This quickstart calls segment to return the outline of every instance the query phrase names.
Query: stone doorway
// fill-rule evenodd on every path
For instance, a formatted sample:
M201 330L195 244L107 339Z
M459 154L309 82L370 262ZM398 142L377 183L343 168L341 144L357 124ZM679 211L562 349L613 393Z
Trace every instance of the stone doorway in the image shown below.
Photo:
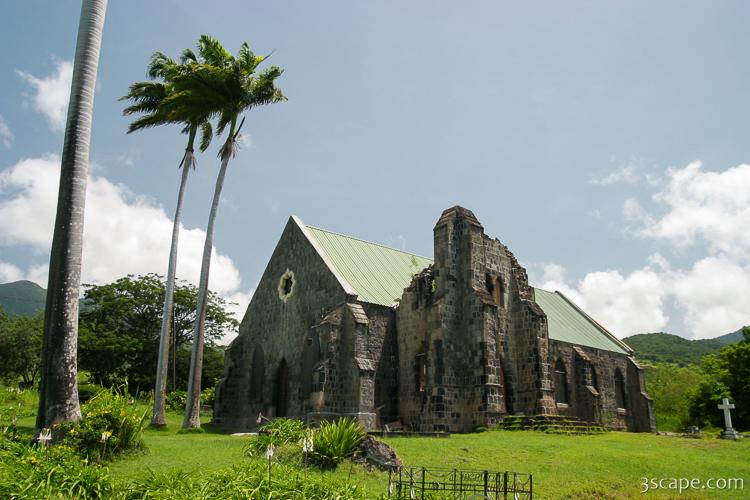
M288 367L286 361L283 357L276 374L275 393L275 417L284 417L287 415L288 407L289 385Z

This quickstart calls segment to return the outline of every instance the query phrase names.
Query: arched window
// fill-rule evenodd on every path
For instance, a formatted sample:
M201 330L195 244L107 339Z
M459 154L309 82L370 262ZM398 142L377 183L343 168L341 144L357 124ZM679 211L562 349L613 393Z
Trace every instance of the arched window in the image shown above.
M555 401L558 403L568 404L568 389L566 368L563 360L559 358L555 364L554 369L555 393Z
M305 345L303 350L302 371L302 377L300 385L301 397L306 398L312 392L314 384L314 370L319 360L320 352L320 346L319 337L316 331L311 331L305 339Z
M249 397L250 402L258 402L262 400L264 380L264 366L265 362L263 349L260 345L256 345L252 360Z
M419 353L416 357L416 384L418 392L420 395L424 394L426 390L427 376L427 370L426 357L424 353Z
M274 401L276 409L275 416L278 417L283 417L287 416L289 395L289 381L288 366L286 361L283 357L276 373L275 396Z
M599 391L599 387L597 373L595 368L592 363L590 367L591 373L591 382L593 387L598 391Z
M614 380L615 390L616 404L618 408L627 408L627 401L625 387L625 381L621 371L618 367L614 374Z
M502 385L503 397L504 400L506 413L511 414L513 413L513 407L511 398L510 383L506 375L503 362L501 361L498 367L498 377L500 385Z
M505 288L501 277L497 276L493 278L489 273L486 273L485 278L485 283L487 291L493 298L495 303L498 307L506 307L507 297L506 298Z

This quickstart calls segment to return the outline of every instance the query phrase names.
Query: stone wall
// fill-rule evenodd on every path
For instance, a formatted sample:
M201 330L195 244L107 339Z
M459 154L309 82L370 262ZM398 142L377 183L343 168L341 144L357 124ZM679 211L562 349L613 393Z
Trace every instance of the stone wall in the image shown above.
M639 432L655 431L652 402L646 394L642 370L629 355L575 345L559 341L551 340L550 366L554 366L558 359L562 360L566 369L568 393L568 404L557 403L559 414L568 415L604 425L611 428ZM624 405L619 405L617 400L615 379L616 369L625 377Z
M290 218L275 249L239 328L239 335L231 345L226 356L224 377L218 388L214 417L215 424L228 429L246 429L255 427L258 412L271 417L279 414L279 393L286 393L286 415L304 418L311 406L309 394L301 394L301 379L314 376L310 373L302 374L303 358L306 344L313 335L320 335L319 329L314 328L332 311L347 301L347 296L337 280L307 239L298 224ZM253 353L258 346L262 346L264 366L260 395L256 399L250 396ZM285 296L280 281L287 271L293 272L293 283L289 294ZM286 366L286 377L279 371L283 360ZM339 331L339 336L347 337L347 331Z
M402 418L407 426L424 431L469 431L478 426L491 425L509 411L536 413L554 412L549 375L546 317L535 303L523 269L504 245L486 236L481 225L471 212L459 206L444 212L434 229L434 265L416 277L405 292L397 312L399 344L400 386L399 399Z
M226 352L224 378L218 387L214 421L224 429L254 429L258 412L266 416L290 416L313 421L344 415L357 417L368 430L400 419L408 430L468 432L479 426L493 425L508 414L545 415L567 415L617 428L640 431L654 430L653 403L645 392L642 369L629 356L549 340L546 315L536 303L524 268L499 240L489 238L472 212L455 206L445 211L434 228L434 264L414 277L395 308L357 302L356 296L348 295L305 235L305 228L290 218L273 254L241 324L240 334ZM567 403L554 401L554 364L560 358L566 367ZM618 398L614 370L622 375Z

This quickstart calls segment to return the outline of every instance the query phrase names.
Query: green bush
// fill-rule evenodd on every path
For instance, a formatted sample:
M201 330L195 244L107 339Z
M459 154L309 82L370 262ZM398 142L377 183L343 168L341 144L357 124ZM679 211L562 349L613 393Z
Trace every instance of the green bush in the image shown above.
M80 403L86 403L98 393L105 389L100 385L88 383L83 384L79 384L78 388L79 398Z
M80 422L66 422L53 428L53 434L63 437L63 443L75 449L84 457L106 460L126 451L137 450L144 448L142 437L148 410L141 412L136 406L123 387L106 390L101 390L85 404L81 405L82 418Z
M107 470L78 456L73 448L65 445L45 447L37 445L30 445L30 436L13 438L2 432L0 436L0 498L113 498L118 490L114 482L107 474Z
M353 455L358 444L366 437L366 433L358 421L352 419L340 418L334 422L323 421L319 430L313 435L313 462L324 468L332 468L337 466L340 462Z
M184 411L187 403L187 392L183 390L175 390L166 394L165 405L166 409L171 411L175 411L179 412Z
M305 435L305 426L303 422L297 419L285 418L279 418L262 426L258 436L250 441L245 453L249 456L260 456L264 454L268 446L272 444L277 448L287 444L299 445Z
M203 407L211 408L212 409L214 405L215 401L215 387L205 388L201 393L200 402Z

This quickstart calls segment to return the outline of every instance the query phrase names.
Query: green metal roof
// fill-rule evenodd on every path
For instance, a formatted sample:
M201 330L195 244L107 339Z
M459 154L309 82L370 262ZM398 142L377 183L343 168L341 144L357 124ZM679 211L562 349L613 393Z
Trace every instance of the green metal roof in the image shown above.
M623 344L587 315L571 301L559 292L550 292L535 287L535 300L548 317L548 328L549 338L573 344L626 354L630 354L625 349Z
M390 306L403 295L403 291L410 283L414 275L433 263L432 259L307 225L295 218L303 231L342 284L347 293L356 294L359 301L386 306ZM562 294L535 288L536 302L547 315L549 338L573 344L628 354L627 346L595 321Z
M400 299L404 290L410 283L414 274L418 273L431 264L433 260L388 247L313 227L305 226L334 269L354 290L360 301L387 306L391 306L396 299Z

